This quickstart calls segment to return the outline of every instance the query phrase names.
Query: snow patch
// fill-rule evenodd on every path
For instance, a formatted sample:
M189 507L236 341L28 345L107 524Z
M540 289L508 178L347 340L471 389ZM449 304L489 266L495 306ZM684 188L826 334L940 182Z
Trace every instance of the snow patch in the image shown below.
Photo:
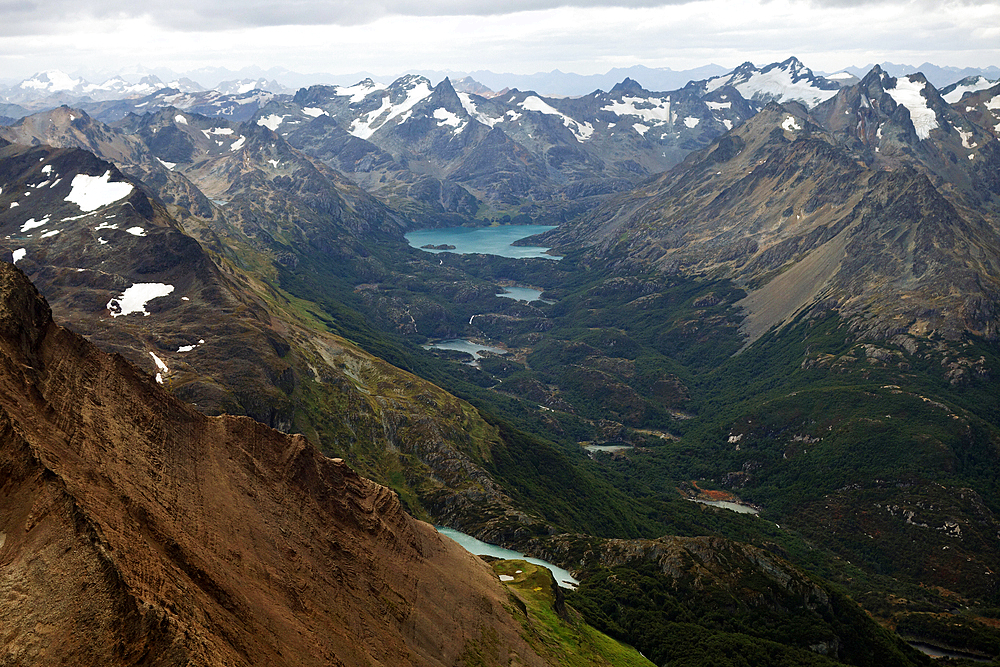
M173 170L177 163L169 162L163 160L159 158L157 158L158 161L169 170Z
M794 131L802 129L793 116L787 116L781 124L782 128L787 131Z
M731 102L718 102L706 101L705 103L710 109L715 110L727 109L731 108L732 104Z
M258 119L257 125L266 127L272 131L276 131L283 121L285 116L281 116L276 114L271 114L271 115Z
M438 108L433 112L433 116L438 122L438 126L448 126L454 128L453 133L457 135L464 130L466 123L461 117L446 109L442 108Z
M588 140L592 135L594 130L592 125L588 122L581 123L570 117L563 114L536 96L529 96L518 105L524 109L558 117L562 120L563 124L573 133L578 142L582 142Z
M276 169L277 169L280 164L280 160L271 159L266 161L273 166L272 167Z
M129 195L134 188L129 182L110 182L111 173L109 169L101 176L91 176L83 174L76 174L71 183L71 192L66 196L65 201L76 203L82 211L89 212L118 201Z
M149 353L159 371L163 373L168 373L169 369L165 363L154 353L151 350ZM162 384L162 380L159 372L157 375L157 381Z
M962 128L954 127L961 137L962 143L964 148L969 149L975 148L977 145L977 143L970 143L970 139L974 136L972 132L967 132L961 129Z
M20 248L13 251L12 254L12 260L14 264L19 261L25 257L27 252L25 248Z
M47 174L51 174L52 170L52 166L50 165L44 165L41 170L42 173Z
M498 123L502 121L502 118L494 118L479 111L469 93L457 93L464 109L479 122L488 127L492 128Z
M635 131L644 137L647 132L649 131L650 127L637 123L631 125Z
M915 82L906 77L901 76L896 79L896 87L885 91L896 103L907 108L918 139L923 140L928 138L931 130L939 127L935 112L927 104L927 99L920 93L925 89L926 82Z
M216 127L209 130L201 130L209 139L213 135L230 135L234 134L234 130L230 128L222 127Z
M686 127L690 128L694 128L700 123L700 119L696 117L689 117L684 118L684 123Z
M34 218L31 218L24 223L23 224L20 229L21 233L46 225L50 220L50 216L47 216L37 222Z
M134 283L120 295L110 300L105 307L111 312L112 318L140 311L144 316L150 315L146 310L146 304L153 299L166 296L174 290L173 285L158 283Z
M322 115L329 115L326 111L320 108L314 107L304 107L302 110L303 113L314 118L318 117Z
M19 206L19 203L17 202L12 202L9 208L11 208L11 209Z
M125 231L130 234L141 237L146 236L146 232L143 227L135 226L127 229Z
M62 231L57 229L58 230L53 230L44 232L40 236L41 239L49 238L59 234Z
M182 115L179 114L174 116L174 123L187 125L188 123L187 119Z
M236 151L240 149L244 145L245 141L245 137L241 136L240 138L233 142L233 143L230 147L230 151Z

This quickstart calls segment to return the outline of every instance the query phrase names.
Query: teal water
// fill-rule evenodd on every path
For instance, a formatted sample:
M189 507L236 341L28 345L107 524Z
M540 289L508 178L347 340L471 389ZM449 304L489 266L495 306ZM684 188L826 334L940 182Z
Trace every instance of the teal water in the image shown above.
M503 287L504 291L497 294L496 296L529 302L541 300L541 290L512 286Z
M426 348L433 348L465 352L471 355L477 360L482 356L479 352L486 351L498 354L507 354L506 350L482 344L475 343L465 339L449 339L433 343L423 346Z
M560 568L540 559L528 557L519 552L486 543L454 529L439 526L435 527L439 533L453 540L472 554L490 556L502 559L519 559L548 568L552 573L559 586L565 588L574 588L580 583L567 570Z
M426 245L438 246L443 245L453 245L456 249L446 251L461 254L479 253L514 258L542 258L556 260L560 258L544 254L548 248L514 246L510 244L520 239L554 229L554 226L540 225L506 225L502 226L475 228L459 227L417 230L404 235L411 246L433 253L440 253L445 251L421 248Z

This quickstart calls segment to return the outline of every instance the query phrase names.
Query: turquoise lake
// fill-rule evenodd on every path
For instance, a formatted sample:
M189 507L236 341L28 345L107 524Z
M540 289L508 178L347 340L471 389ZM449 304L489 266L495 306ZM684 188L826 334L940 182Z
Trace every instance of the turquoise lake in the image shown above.
M502 226L475 228L459 227L417 230L404 235L411 246L433 253L448 252L459 254L479 253L514 258L541 258L555 260L560 258L544 254L549 248L513 246L512 243L523 238L548 231L556 226L538 225L506 225ZM445 245L456 246L453 250L439 250L422 248L426 245L438 246Z
M492 352L498 354L507 354L507 351L503 349L473 342L465 339L448 339L422 346L426 349L431 348L460 351L465 352L473 356L474 360L480 359L482 351Z
M529 288L513 286L505 286L503 292L497 294L496 296L522 301L529 302L541 300L541 290Z
M552 573L558 585L564 588L574 588L580 583L568 571L540 559L528 557L519 552L486 543L454 529L437 526L436 528L439 533L453 540L474 555L484 555L502 559L519 559L548 568Z

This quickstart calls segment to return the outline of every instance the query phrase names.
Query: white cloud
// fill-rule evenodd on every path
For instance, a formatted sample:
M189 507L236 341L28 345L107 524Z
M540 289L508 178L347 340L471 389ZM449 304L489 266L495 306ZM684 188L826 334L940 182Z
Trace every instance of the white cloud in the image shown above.
M255 0L236 11L217 0L153 0L123 11L121 3L58 0L43 5L0 0L0 18L6 29L0 39L0 73L24 78L44 69L59 68L72 73L76 67L109 68L138 62L184 71L209 64L237 69L252 64L302 71L371 72L395 75L409 69L491 70L524 73L557 69L587 74L636 64L681 69L712 63L733 67L748 59L762 65L796 55L813 69L835 71L846 66L885 61L980 67L1000 63L1000 3L914 0L863 2L856 0L698 0L694 1L622 0L612 3L587 0L515 0L499 3L446 0L383 0L372 3L308 0L274 3Z

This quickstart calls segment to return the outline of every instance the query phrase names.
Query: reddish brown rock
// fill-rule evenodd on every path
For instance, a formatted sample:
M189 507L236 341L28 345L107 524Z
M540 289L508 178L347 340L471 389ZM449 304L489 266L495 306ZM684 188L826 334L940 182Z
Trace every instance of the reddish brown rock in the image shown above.
M505 609L506 595L486 565L404 512L393 492L357 475L347 465L323 457L304 437L283 435L245 417L206 417L170 396L152 378L52 322L48 306L17 268L0 263L0 619L0 665L444 665L460 663L474 654L486 664L543 664L519 637L520 625Z

